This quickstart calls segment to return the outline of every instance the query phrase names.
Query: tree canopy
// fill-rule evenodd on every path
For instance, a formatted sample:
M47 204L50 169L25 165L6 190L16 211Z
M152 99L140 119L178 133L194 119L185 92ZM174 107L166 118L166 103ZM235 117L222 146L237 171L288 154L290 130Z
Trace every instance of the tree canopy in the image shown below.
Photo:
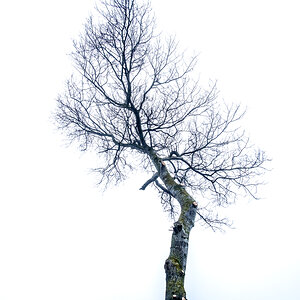
M151 148L168 167L170 173L178 183L193 191L201 192L203 197L218 205L224 205L235 199L240 189L254 196L254 191L257 185L257 176L262 172L262 164L265 160L263 152L254 149L237 124L243 115L238 105L227 106L219 99L215 83L207 89L202 88L193 70L197 62L196 56L187 60L183 54L178 52L178 45L174 38L165 38L155 33L155 22L149 3L137 4L135 0L126 1L117 0L105 3L105 10L98 8L97 17L90 17L87 21L84 32L74 44L72 56L77 72L67 83L66 92L58 97L58 109L56 115L59 126L67 131L69 137L80 142L81 150L94 149L104 158L105 164L97 169L104 184L120 181L130 174L130 170L139 166L149 172L155 172L148 153ZM173 213L172 196L156 177L152 182L161 194L163 203L166 209Z

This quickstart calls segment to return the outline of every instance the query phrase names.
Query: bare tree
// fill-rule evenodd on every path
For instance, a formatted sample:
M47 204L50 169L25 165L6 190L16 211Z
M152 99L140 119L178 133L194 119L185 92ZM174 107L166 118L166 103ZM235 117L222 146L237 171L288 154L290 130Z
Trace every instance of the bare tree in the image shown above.
M161 201L164 207L176 220L173 229L170 254L165 263L166 281L166 300L186 298L184 283L188 250L189 234L197 218L205 224L214 229L226 224L226 219L219 219L213 207L229 205L242 192L255 197L255 190L258 184L257 178L263 171L263 163L267 160L261 151L256 151L236 124L243 115L238 106L227 106L218 100L215 84L206 89L202 89L198 81L191 75L196 63L196 57L186 61L184 55L178 53L178 46L173 38L165 39L154 33L155 24L149 3L139 3L135 0L109 0L104 3L103 9L97 9L97 15L89 18L85 26L84 32L74 44L74 51L72 55L77 71L67 83L65 93L58 97L56 116L59 127L66 131L70 139L78 141L82 150L92 149L105 158L102 167L98 168L102 185L123 180L132 169L139 167L150 173L150 179L140 188L144 190L150 185L155 187L161 195ZM201 192L202 200L198 203L191 195Z

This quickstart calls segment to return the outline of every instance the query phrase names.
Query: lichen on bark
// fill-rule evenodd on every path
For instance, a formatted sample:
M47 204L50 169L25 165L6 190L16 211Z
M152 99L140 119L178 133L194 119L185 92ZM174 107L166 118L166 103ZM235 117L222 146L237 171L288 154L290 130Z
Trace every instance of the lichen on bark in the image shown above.
M186 293L184 287L184 283L188 252L189 234L194 225L197 207L194 205L195 201L189 194L184 187L178 184L170 174L165 164L154 152L150 152L149 155L158 173L160 178L168 190L178 202L180 204L181 212L178 220L174 223L171 242L170 253L165 263L166 283L166 291L165 300L173 300L175 294L177 299L186 299Z

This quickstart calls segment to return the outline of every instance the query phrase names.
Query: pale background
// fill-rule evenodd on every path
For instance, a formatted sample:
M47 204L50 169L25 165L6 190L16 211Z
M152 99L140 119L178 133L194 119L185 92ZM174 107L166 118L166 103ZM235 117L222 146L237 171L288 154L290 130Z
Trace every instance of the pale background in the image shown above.
M60 300L129 299L139 300L164 299L164 261L169 253L171 223L162 211L157 194L150 189L142 192L139 188L147 178L145 174L136 174L122 185L102 194L96 185L97 177L88 170L97 166L96 156L79 154L76 147L66 148L63 137L57 133L50 118L55 106L55 99L72 69L67 55L72 49L72 39L77 37L87 16L93 11L94 0L2 1L0 7L0 75L0 130L1 136L0 159L0 300ZM249 109L243 125L254 142L268 153L273 160L271 164L272 170L264 179L269 183L260 189L261 201L240 200L239 204L228 210L228 216L234 220L235 229L227 230L225 234L215 233L196 225L191 234L186 284L189 300L300 300L299 189L299 90L300 50L299 35L300 23L298 1L238 0L152 0L161 31L175 33L183 48L200 52L200 67L203 78L217 79L222 98L242 105Z

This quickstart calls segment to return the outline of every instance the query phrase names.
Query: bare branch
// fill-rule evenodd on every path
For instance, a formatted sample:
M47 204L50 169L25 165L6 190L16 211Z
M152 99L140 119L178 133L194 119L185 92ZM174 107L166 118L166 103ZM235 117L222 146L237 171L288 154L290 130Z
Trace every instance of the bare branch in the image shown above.
M148 185L157 180L158 176L159 178L159 174L158 172L156 173L148 180L143 185L140 189L141 190L145 190Z
M97 169L101 177L100 181L108 183L123 180L129 171L139 166L144 166L155 174L141 187L142 191L153 182L161 195L163 205L174 215L174 198L180 202L174 191L175 186L183 193L182 186L195 193L200 191L202 198L218 206L225 206L234 201L241 191L252 197L256 197L256 188L261 183L258 179L264 171L264 165L267 159L263 152L255 149L238 125L245 112L237 105L229 106L219 101L216 82L212 82L207 89L203 88L192 73L197 63L197 56L186 60L186 55L180 53L178 44L174 38L167 38L155 34L155 22L148 3L139 4L134 0L109 0L97 11L98 15L90 17L87 21L82 35L75 41L72 56L77 72L67 83L65 93L58 97L56 119L59 127L66 132L71 141L78 141L81 149L85 151L91 148L104 158L103 165ZM165 174L173 182L173 190L164 182L161 170L161 163L165 163ZM200 218L208 224L223 222L199 213ZM160 162L154 163L155 156ZM204 207L199 201L200 209Z

